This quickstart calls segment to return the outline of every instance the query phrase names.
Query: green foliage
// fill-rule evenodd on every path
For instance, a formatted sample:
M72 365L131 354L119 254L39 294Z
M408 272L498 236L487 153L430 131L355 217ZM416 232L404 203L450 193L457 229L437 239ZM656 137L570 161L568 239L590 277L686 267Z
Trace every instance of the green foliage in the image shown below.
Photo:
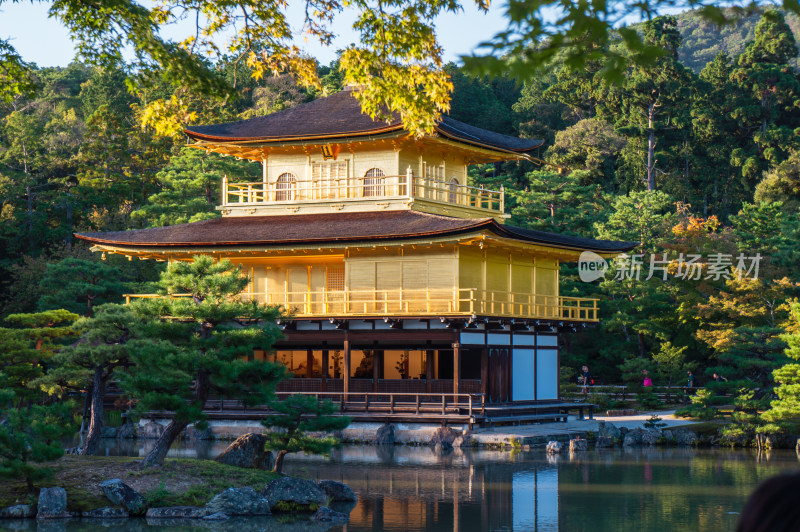
M76 313L91 317L95 306L103 303L121 299L123 288L120 271L112 266L96 260L86 260L74 258L67 258L57 262L48 264L46 272L41 282L44 293L38 302L38 306L41 310L56 308L67 309Z
M320 401L315 397L303 395L291 395L284 399L269 401L269 408L276 413L266 416L261 423L270 430L265 433L267 440L265 448L279 452L275 463L274 472L281 473L283 456L288 453L300 452L327 455L333 447L338 445L338 440L332 436L321 436L313 433L323 433L346 428L350 422L350 418L342 416L334 416L338 408L329 400Z
M283 365L252 360L252 351L256 346L268 349L280 335L275 319L280 315L278 309L253 302L234 299L250 281L240 268L227 260L217 261L210 256L198 255L190 262L173 262L164 272L159 283L163 294L185 294L185 297L164 297L136 301L129 306L136 318L141 320L142 335L127 343L132 363L120 377L121 387L136 399L138 411L167 410L172 412L173 422L184 426L192 421L202 427L206 418L202 411L211 390L223 397L237 399L247 406L265 404L272 398L275 385L286 374ZM157 463L163 462L164 455L156 458Z
M652 414L651 417L644 421L643 424L644 428L649 429L661 429L667 426L667 423L663 422L661 417L656 414Z
M224 158L216 154L206 154L199 149L183 148L179 155L173 156L165 167L155 175L160 191L148 198L146 204L131 213L131 219L136 223L151 227L172 225L219 217L213 208L220 203L220 188L224 175L235 181L255 181L260 179L259 167L249 162L244 162L229 158Z
M63 455L62 439L72 434L77 429L72 421L72 405L68 402L60 402L49 405L23 405L11 390L1 390L0 395L0 478L25 480L29 493L34 491L34 483L48 478L53 474L50 468L38 467L34 464L56 460Z

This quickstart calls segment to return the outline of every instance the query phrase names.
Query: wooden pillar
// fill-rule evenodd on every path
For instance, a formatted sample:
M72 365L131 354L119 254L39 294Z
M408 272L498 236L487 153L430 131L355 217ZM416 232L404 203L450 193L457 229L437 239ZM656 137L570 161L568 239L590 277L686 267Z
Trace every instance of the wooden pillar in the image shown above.
M452 343L453 351L453 393L458 395L460 388L461 363L460 350L460 343Z
M383 355L383 350L373 350L373 388L373 392L378 392L378 385L380 373L380 364L382 363Z
M306 359L306 373L305 378L313 378L313 361L314 363L313 350L308 348Z
M351 346L348 333L345 333L345 336L343 350L343 358L344 356L343 364L344 368L343 373L343 387L344 399L347 400L347 394L349 394L350 382L351 354Z
M434 350L426 350L426 393L431 393L432 389L432 384L434 373L434 359L433 361L434 354Z
M322 351L321 372L321 390L319 391L326 392L327 390L327 380L329 377L329 351L326 349Z
M488 348L485 347L481 349L481 392L487 400L488 399L487 395L488 391L489 367L489 357Z

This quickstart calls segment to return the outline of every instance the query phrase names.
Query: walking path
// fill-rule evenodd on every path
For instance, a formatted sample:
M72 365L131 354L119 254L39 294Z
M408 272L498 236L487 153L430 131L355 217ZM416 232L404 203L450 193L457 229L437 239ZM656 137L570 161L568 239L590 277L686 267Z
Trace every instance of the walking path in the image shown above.
M601 420L612 423L618 428L625 427L629 429L643 428L643 423L650 418L652 414L657 414L666 428L689 425L695 422L674 416L674 410L646 412L631 416L597 416L592 420L587 419L583 420L570 416L566 423L562 422L517 426L509 426L486 428L478 428L473 431L472 437L482 446L503 445L523 446L528 445L543 445L552 440L565 441L578 436L584 436L589 432L597 432Z

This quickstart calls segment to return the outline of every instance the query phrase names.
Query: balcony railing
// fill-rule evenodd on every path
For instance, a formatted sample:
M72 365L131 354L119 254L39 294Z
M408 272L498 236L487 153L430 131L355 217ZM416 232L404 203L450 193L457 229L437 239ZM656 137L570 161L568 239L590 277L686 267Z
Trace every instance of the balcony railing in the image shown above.
M455 182L421 177L410 172L404 175L392 176L310 180L294 180L282 182L254 182L232 183L225 176L222 186L222 199L223 207L236 206L253 206L271 204L283 205L324 201L382 200L399 198L418 199L481 210L494 214L502 214L504 207L504 190L496 191L459 184Z
M470 316L475 315L520 318L534 318L592 322L597 320L597 300L593 299L469 289L413 290L392 289L384 290L316 291L280 293L263 293L245 292L239 295L240 299L281 306L295 317L345 317L428 316ZM127 303L132 298L150 298L159 296L125 294ZM185 294L176 294L171 297L185 297Z

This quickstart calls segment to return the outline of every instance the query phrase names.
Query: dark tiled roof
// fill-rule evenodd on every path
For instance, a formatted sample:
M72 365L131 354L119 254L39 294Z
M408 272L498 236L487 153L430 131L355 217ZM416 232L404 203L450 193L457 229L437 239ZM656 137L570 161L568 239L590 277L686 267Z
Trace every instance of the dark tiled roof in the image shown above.
M75 234L79 238L94 243L139 247L217 246L250 245L278 246L406 239L453 235L485 229L500 235L522 241L552 245L574 249L606 252L627 251L639 243L603 241L526 230L500 224L491 218L473 219L462 219L408 211L383 211L375 212L296 215L227 217L179 225L127 231Z
M389 122L374 120L362 112L360 104L353 96L352 91L345 90L330 96L265 116L235 122L201 126L192 126L185 129L186 134L192 139L227 142L260 141L264 143L305 139L343 138L378 134L402 130L402 122L396 113ZM523 153L539 147L544 141L533 139L523 139L486 130L457 121L444 116L437 126L438 132L446 137L470 144L498 148L502 150Z

